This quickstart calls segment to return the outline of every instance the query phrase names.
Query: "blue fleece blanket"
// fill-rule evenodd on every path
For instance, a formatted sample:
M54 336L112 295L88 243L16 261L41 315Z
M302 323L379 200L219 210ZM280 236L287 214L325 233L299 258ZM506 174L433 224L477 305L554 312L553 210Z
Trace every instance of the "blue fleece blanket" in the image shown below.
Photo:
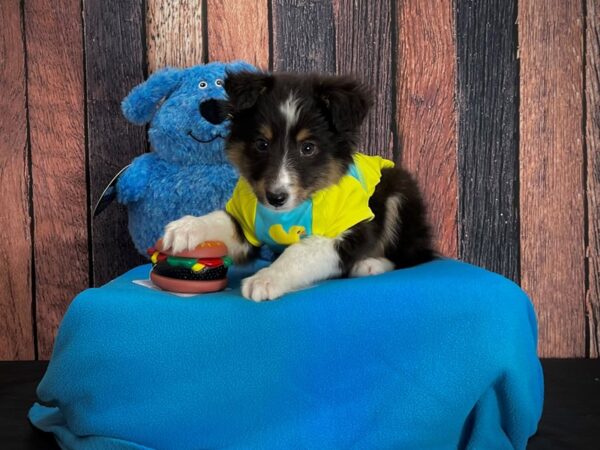
M257 304L240 298L239 280L257 267L234 270L230 278L231 290L185 299L134 284L132 280L148 278L149 266L140 266L101 288L86 290L75 299L63 320L48 370L38 389L39 404L34 405L28 417L37 428L54 433L63 448L72 449L364 449L524 449L540 418L543 394L542 372L536 353L536 320L530 301L516 285L496 274L456 261L442 260L369 278L330 281L272 302Z

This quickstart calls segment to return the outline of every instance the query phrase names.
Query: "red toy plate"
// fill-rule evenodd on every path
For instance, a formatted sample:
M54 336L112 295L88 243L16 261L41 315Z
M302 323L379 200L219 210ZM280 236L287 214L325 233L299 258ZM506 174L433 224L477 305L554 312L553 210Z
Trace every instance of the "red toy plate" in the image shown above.
M224 289L227 285L227 279L203 281L196 281L168 278L151 272L150 277L154 284L162 289L173 292L182 293L191 293L189 294L201 293L216 292Z

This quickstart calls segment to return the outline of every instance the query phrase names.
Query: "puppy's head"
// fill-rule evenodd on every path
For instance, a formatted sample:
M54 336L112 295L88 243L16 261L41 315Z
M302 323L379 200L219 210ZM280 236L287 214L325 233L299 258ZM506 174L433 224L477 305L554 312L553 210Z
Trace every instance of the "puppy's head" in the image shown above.
M357 133L370 107L370 97L366 89L355 80L345 77L325 77L313 75L270 74L244 72L229 75L224 83L229 99L228 106L231 119L231 130L226 149L229 158L251 185L259 201L272 209L289 210L301 203L317 191L338 182L348 169L357 143Z

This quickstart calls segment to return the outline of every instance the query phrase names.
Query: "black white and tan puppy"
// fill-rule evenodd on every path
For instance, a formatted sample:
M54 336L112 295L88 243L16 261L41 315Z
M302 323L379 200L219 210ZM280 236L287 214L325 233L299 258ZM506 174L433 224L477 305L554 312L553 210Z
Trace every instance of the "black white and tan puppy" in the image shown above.
M186 216L167 225L163 241L165 246L176 252L192 248L203 241L220 240L226 244L233 259L240 264L254 253L253 249L265 243L283 252L272 264L242 282L242 296L255 301L271 300L324 279L342 276L361 276L372 275L429 261L434 257L423 201L415 181L406 171L381 158L373 158L357 153L358 132L371 103L368 90L352 78L327 76L259 73L230 74L224 83L229 99L223 107L231 120L231 131L227 146L228 157L241 173L240 181L225 211L217 211L202 217Z

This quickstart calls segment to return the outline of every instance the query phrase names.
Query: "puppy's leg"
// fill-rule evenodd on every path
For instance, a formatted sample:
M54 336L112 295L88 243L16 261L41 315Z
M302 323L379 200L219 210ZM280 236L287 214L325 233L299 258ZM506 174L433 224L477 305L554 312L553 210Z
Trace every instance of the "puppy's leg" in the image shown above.
M288 247L271 266L263 269L242 281L242 296L255 301L271 300L279 297L288 292L310 286L316 282L341 275L340 259L336 247L336 240L314 235Z
M384 257L370 257L358 261L354 264L349 274L350 277L361 277L379 274L394 270L394 264L388 259Z
M163 238L163 244L165 249L170 249L175 253L194 248L202 242L214 240L221 241L227 246L230 257L236 262L241 262L245 261L252 248L252 247L245 239L238 225L231 216L224 211L216 211L201 217L185 216L180 219L169 223L165 228L165 232Z

